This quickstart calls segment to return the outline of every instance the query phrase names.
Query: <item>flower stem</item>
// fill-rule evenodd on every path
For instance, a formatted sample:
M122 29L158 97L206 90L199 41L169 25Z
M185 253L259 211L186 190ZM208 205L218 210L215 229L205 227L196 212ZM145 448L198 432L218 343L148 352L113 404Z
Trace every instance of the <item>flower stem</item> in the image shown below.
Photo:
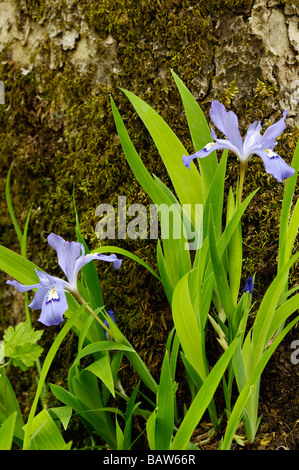
M111 331L105 324L96 314L94 311L84 299L78 290L72 292L79 302L87 308L87 309L100 325L105 329L108 334L114 338L114 337Z
M242 196L243 186L245 174L247 167L247 162L241 162L240 165L240 174L239 187L238 192L239 190L239 204L241 204L242 200Z

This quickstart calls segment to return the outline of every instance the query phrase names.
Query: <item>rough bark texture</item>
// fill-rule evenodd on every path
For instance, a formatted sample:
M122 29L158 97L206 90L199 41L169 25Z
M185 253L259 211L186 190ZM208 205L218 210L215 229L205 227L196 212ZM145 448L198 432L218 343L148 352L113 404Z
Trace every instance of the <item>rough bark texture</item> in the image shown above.
M239 115L242 129L257 118L267 125L280 117L283 110L288 109L287 128L278 145L279 153L290 163L299 133L299 88L298 59L299 55L298 0L218 0L206 1L184 0L83 0L34 0L0 1L0 78L5 84L5 105L0 105L0 244L18 250L16 239L7 210L4 192L7 171L13 163L11 191L18 221L23 225L31 203L33 208L28 240L28 257L42 268L55 272L57 265L46 242L47 235L52 231L68 239L75 238L72 202L73 184L84 237L93 249L98 243L94 231L96 223L95 208L102 202L116 203L118 195L126 195L128 202L149 203L144 192L136 182L127 164L118 140L110 107L109 94L113 97L126 123L133 141L148 169L168 183L168 178L149 137L118 87L128 89L143 98L163 116L191 152L192 147L181 102L170 73L171 68L178 74L195 96L207 116L211 100L218 99ZM122 275L113 276L107 268L99 267L107 307L115 311L122 328L155 373L159 370L166 335L171 323L170 312L162 289L149 274L127 260L122 269ZM246 217L244 280L252 272L257 272L256 294L262 294L275 272L280 202L282 195L282 186L263 172L262 164L258 160L248 170L246 192L260 185L262 194ZM23 297L5 286L5 276L1 276L0 335L7 326L24 319ZM155 268L155 245L150 242L118 243L138 254ZM235 181L235 162L232 157L229 164L229 183ZM69 358L64 356L56 370L67 368ZM50 342L54 329L48 329L43 337ZM294 271L292 282L298 282L298 276ZM250 257L247 257L246 246L250 246ZM33 322L38 318L33 312Z

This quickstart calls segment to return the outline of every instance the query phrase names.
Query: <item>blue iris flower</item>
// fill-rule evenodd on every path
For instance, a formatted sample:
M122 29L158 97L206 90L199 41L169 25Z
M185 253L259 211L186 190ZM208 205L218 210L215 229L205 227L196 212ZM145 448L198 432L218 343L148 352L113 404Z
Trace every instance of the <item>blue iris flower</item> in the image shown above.
M240 135L238 119L237 115L231 111L227 112L223 104L216 100L211 103L210 115L211 119L220 132L227 138L225 139L218 139L216 134L213 128L211 131L214 142L208 143L204 148L189 156L183 156L183 163L189 170L191 162L194 158L203 158L207 156L215 150L219 150L226 149L232 151L238 158L243 169L247 167L248 162L254 154L260 156L263 161L266 172L273 175L279 182L293 175L295 170L288 165L274 150L276 144L276 140L286 127L285 122L285 118L288 111L285 111L282 118L277 122L267 128L262 136L260 132L262 127L259 121L250 124L244 139Z
M107 313L113 321L115 324L116 322L113 310L108 310ZM105 330L105 335L107 340L112 341L114 341L114 338L106 331ZM105 318L104 323L108 329L109 327L109 325L107 319L106 320Z
M115 323L116 323L113 310L108 310L107 313L113 321ZM107 327L109 327L108 321L105 318L104 323Z
M250 275L245 285L244 289L244 293L249 292L252 296L254 287L253 279Z
M109 255L105 255L97 253L85 255L84 245L78 242L70 242L66 241L61 237L51 232L47 240L50 246L56 250L58 258L58 264L67 277L68 282L57 277L52 276L42 271L35 270L40 282L32 285L24 285L15 280L11 281L7 281L7 284L13 285L19 292L25 292L33 289L37 289L33 300L29 305L30 309L41 310L39 321L47 326L56 325L63 321L63 316L68 307L65 291L68 291L76 296L77 292L77 277L80 269L92 260L101 260L113 263L115 270L120 267L122 260L118 259L115 254Z

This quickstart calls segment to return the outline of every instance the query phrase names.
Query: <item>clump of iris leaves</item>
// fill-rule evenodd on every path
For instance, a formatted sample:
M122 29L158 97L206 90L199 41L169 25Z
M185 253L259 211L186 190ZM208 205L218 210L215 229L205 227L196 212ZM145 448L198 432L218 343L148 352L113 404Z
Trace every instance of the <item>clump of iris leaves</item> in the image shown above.
M111 104L116 127L125 156L137 180L156 206L176 207L182 227L182 237L163 237L163 223L156 247L158 273L136 255L114 244L100 247L90 252L82 237L76 207L76 240L66 241L58 234L50 234L47 241L57 252L58 262L68 281L45 272L26 258L26 243L31 207L23 231L19 226L14 214L9 188L10 170L7 178L6 195L9 211L20 242L20 255L0 245L0 268L12 278L8 283L24 293L26 320L15 327L8 326L4 334L0 350L0 449L60 450L72 448L72 442L65 442L63 435L71 420L80 418L90 437L90 448L125 450L134 449L135 442L142 437L145 448L153 450L179 450L200 448L192 440L192 435L205 413L210 414L211 436L225 419L225 431L220 439L219 450L229 450L234 442L240 445L254 442L261 418L258 413L260 383L263 371L276 348L298 319L287 320L299 307L297 287L289 289L289 271L299 256L293 249L299 222L299 202L293 203L299 164L298 144L290 166L275 151L276 140L285 128L286 110L280 120L270 126L263 132L260 122L250 123L244 138L240 135L237 116L217 101L211 103L210 119L223 137L218 137L214 128L210 129L208 122L194 97L176 74L171 72L183 102L194 151L190 156L170 126L144 101L127 90L123 91L150 134L169 175L173 188L167 187L157 176L149 173L137 152L112 97ZM118 327L116 314L106 308L96 267L97 261L110 262L116 276L121 276L121 264L132 258L162 283L172 312L173 328L169 333L159 379L155 380L146 364ZM242 216L258 192L259 187L243 200L243 188L246 183L246 169L253 155L261 156L266 172L284 184L279 233L277 272L254 315L253 325L248 326L248 316L254 304L254 272L243 289L241 283L243 261L242 244ZM34 366L38 369L37 389L26 423L6 372L9 367L19 367L22 371ZM48 371L63 340L72 329L78 336L78 352L68 372L66 388L46 382ZM30 316L30 308L41 310L40 321L49 326L61 323L61 328L41 365L40 360L42 348L38 345L42 332L33 328ZM177 357L181 358L189 387L190 403L181 416L178 408L176 394L181 384L176 381ZM225 199L225 182L227 157L231 152L238 157L240 171L236 189L231 186ZM119 370L124 355L130 362L140 380L133 391L126 390L119 377ZM216 339L222 347L222 353L214 366L210 367L207 356L206 333L208 323L214 330ZM46 386L62 405L54 408L39 407ZM221 382L225 408L217 411L214 396ZM203 208L199 218L191 210L186 227L185 207L196 206ZM120 407L110 405L116 396L125 404ZM27 290L35 291L33 299L29 305ZM239 394L233 400L232 389L235 384ZM82 359L89 357L89 365L84 368ZM244 431L242 435L237 430L242 421ZM134 428L134 417L138 418L138 429Z

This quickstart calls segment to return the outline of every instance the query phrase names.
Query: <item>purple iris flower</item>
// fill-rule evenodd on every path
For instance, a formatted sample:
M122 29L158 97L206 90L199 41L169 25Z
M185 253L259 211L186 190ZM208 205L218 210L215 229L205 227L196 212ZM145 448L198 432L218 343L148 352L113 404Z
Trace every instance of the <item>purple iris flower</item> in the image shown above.
M50 246L56 250L58 258L58 264L67 277L68 282L56 277L41 271L35 270L40 283L29 285L24 285L15 280L11 281L7 281L7 284L13 285L19 292L25 292L33 289L37 289L34 298L29 307L37 310L41 309L40 322L47 326L56 325L63 321L63 316L68 307L65 290L76 295L77 291L77 277L79 272L82 267L91 261L96 259L111 262L117 270L120 266L123 260L118 259L115 254L109 255L104 255L96 253L85 255L84 245L78 242L70 242L66 241L61 237L51 233L47 240Z
M236 154L243 167L246 167L249 160L254 154L260 156L263 161L266 172L273 175L279 182L293 175L295 170L288 165L274 150L276 143L276 139L283 131L286 127L285 122L285 118L288 111L284 111L283 116L278 122L268 127L262 136L260 133L262 127L259 121L256 121L248 127L244 140L242 138L239 131L238 115L231 111L227 112L223 104L216 100L211 103L210 116L213 122L226 139L218 139L216 134L213 128L211 131L214 142L208 143L204 148L189 156L183 156L183 163L189 170L191 162L194 158L203 158L210 154L214 150L226 149L231 151Z

